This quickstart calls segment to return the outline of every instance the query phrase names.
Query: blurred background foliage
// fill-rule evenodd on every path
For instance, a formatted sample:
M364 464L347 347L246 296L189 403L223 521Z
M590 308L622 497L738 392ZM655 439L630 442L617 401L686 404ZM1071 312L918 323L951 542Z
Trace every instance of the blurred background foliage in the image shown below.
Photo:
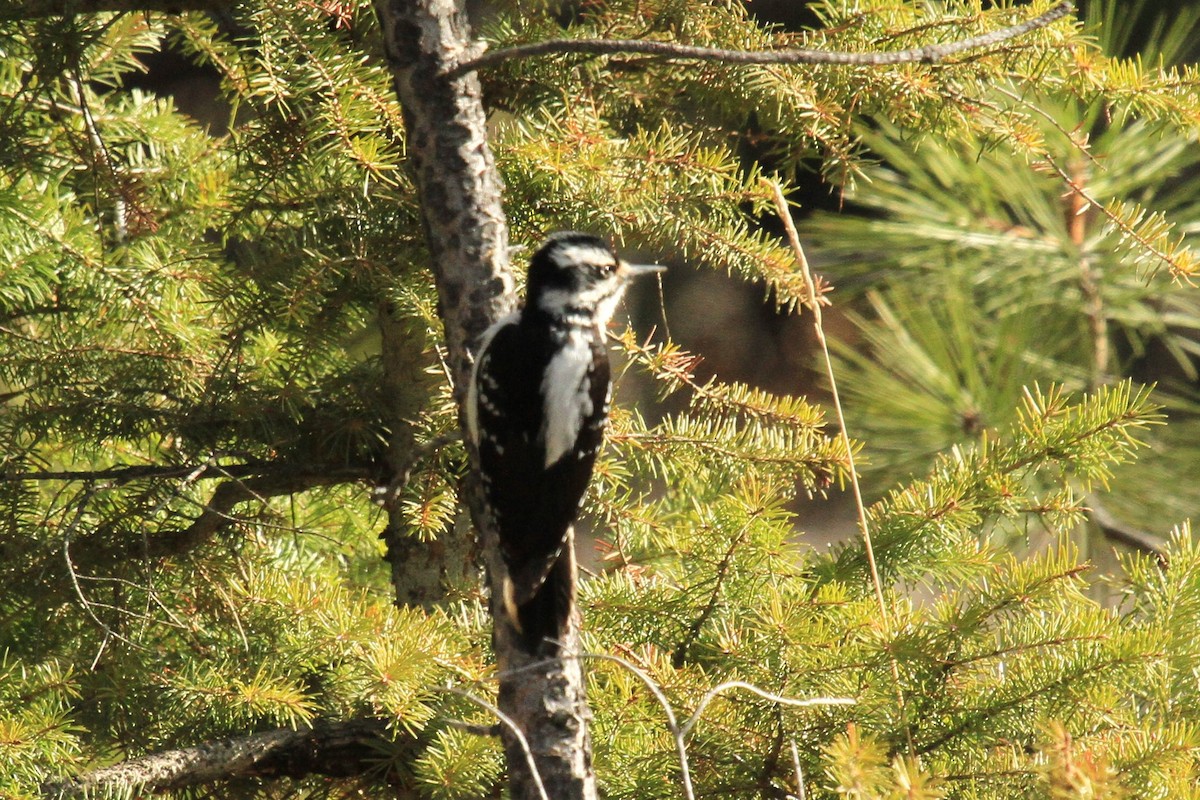
M1195 515L1200 506L1200 483L1189 478L1200 463L1200 303L1187 274L1166 275L1162 260L1129 252L1140 245L1112 222L1121 206L1134 203L1164 215L1176 226L1164 239L1191 242L1200 231L1200 153L1195 132L1129 113L1105 100L1092 101L1034 90L1022 98L1036 110L1030 148L1017 152L978 136L945 141L889 121L867 121L862 141L878 160L845 196L846 213L820 212L805 227L814 256L845 299L855 298L849 317L856 335L838 342L838 374L847 394L851 428L864 440L876 491L923 469L935 454L1010 421L1025 387L1036 382L1086 390L1127 377L1155 385L1154 398L1171 422L1149 434L1149 450L1088 504L1099 509L1097 527L1119 537L1130 528L1161 533L1164 523ZM1083 15L1098 47L1115 56L1132 54L1147 63L1186 64L1197 55L1200 8L1144 3L1088 3ZM1002 86L977 100L985 108L1011 93Z

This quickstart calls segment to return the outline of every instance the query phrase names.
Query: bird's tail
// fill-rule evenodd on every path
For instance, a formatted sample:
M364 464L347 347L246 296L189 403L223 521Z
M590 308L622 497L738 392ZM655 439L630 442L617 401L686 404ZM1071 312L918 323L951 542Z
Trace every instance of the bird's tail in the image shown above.
M576 567L572 534L569 530L564 542L551 560L512 569L501 585L501 599L506 608L508 617L522 642L522 649L529 654L552 655L558 651L558 642L564 638L575 606L576 586Z

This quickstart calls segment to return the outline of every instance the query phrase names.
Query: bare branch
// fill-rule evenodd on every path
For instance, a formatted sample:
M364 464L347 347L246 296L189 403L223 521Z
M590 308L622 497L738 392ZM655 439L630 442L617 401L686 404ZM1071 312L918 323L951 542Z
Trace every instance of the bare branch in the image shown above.
M803 771L801 767L797 745L793 737L789 742L794 772L798 794L795 796L800 800L806 800L806 792Z
M245 477L280 470L280 464L269 462L249 462L218 466L206 464L160 465L119 465L97 470L58 470L11 472L0 471L0 482L43 481L111 482L118 485L138 480L160 478L165 479L186 477L198 469L214 469L229 477Z
M228 11L234 6L233 0L0 0L0 20L29 19L53 16L70 16L106 12L145 12L154 11L170 13L180 13L193 10L210 11Z
M274 475L263 475L246 479L229 479L219 485L199 516L186 529L173 533L161 533L152 538L147 547L146 556L154 558L178 555L202 545L220 530L238 520L232 514L234 507L243 502L293 494L319 487L344 484L366 479L370 476L364 469L348 469L311 472L290 472Z
M684 796L688 800L696 800L690 772L686 739L707 706L715 697L727 690L736 688L748 691L772 702L797 707L803 707L856 704L853 698L835 698L821 697L801 700L782 696L767 692L750 683L739 681L724 682L710 689L701 699L692 715L680 725L666 694L650 675L626 659L613 655L594 653L582 653L579 657L613 662L629 671L647 687L664 711L666 725L672 736L680 765Z
M580 656L599 660L613 662L625 668L641 681L653 695L663 710L667 727L672 736L680 766L683 789L686 800L696 800L690 772L690 767L686 747L686 742L671 704L661 688L650 675L626 659L608 654L587 653Z
M1066 16L1074 8L1073 0L1064 0L1043 14L1023 22L995 31L956 41L894 51L867 53L797 49L774 51L742 51L645 40L555 39L503 48L460 63L445 72L447 78L457 78L467 73L516 59L559 53L606 55L624 53L650 55L673 59L720 62L730 64L786 64L880 66L910 63L937 63L961 52L995 45L1044 27Z
M321 723L300 730L280 729L178 749L149 754L76 777L49 781L41 786L43 797L61 799L94 795L106 790L133 794L138 792L176 789L235 778L256 777L301 777L314 774L344 777L361 774L385 757L387 749L397 744L390 735L387 721L379 719L356 719Z
M854 698L834 697L820 697L804 699L791 698L768 692L750 683L736 680L721 683L706 692L698 703L693 713L679 728L679 736L687 737L698 721L709 703L725 691L732 689L742 689L774 703L800 708L819 706L850 705L857 704Z

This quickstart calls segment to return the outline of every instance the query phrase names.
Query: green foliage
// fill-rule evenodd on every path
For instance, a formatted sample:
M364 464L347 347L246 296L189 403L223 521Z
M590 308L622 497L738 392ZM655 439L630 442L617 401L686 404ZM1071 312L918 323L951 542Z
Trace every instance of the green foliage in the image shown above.
M436 800L457 800L482 796L501 778L503 768L500 750L497 743L486 738L453 729L446 729L439 732L417 762L414 769L419 783L427 796Z
M893 491L870 510L869 520L880 568L889 576L916 582L930 573L930 558L956 578L972 563L949 557L957 544L973 541L989 521L1021 520L1024 526L1032 514L1052 531L1066 530L1082 511L1071 487L1078 486L1085 492L1110 478L1112 466L1131 458L1141 432L1161 419L1147 402L1148 390L1134 392L1128 383L1112 388L1103 388L1083 402L1071 405L1060 390L1027 393L1010 430L999 438L984 431L973 448L953 448L938 460L930 476ZM840 549L834 562L840 578L848 567L864 571L865 552L857 544Z
M1123 740L1137 730L1141 705L1117 688L1144 680L1146 667L1161 657L1157 637L1087 599L1080 560L1068 545L1018 560L978 537L981 529L1080 513L1065 485L1072 472L1085 480L1103 480L1112 459L1134 446L1136 432L1155 419L1145 397L1125 385L1074 404L1059 391L1029 395L1019 421L1004 438L983 437L976 447L947 457L927 480L897 492L871 509L870 522L880 569L909 583L929 581L939 588L937 603L921 608L897 594L887 597L891 624L881 623L861 545L846 546L826 556L801 553L790 540L784 501L795 485L753 483L747 475L769 476L769 471L746 462L735 479L694 464L695 481L682 484L680 502L690 513L676 522L658 501L614 525L619 557L646 566L585 584L591 640L627 642L637 662L685 706L717 680L746 680L780 695L854 697L850 709L792 710L764 701L714 703L705 713L690 746L694 770L715 791L734 795L760 785L763 764L779 758L781 743L798 740L806 775L823 775L812 744L833 742L850 721L872 732L878 745L846 744L828 749L830 786L845 796L966 796L986 785L990 797L1025 796L1044 783L1024 747L1036 752L1038 725L1059 721L1103 739ZM670 796L677 790L662 781L661 766L672 750L653 700L619 669L604 666L596 677L597 758L616 762L605 773L611 797ZM1159 752L1152 770L1159 782L1180 784L1191 770ZM1039 473L1059 489L1037 496L1025 487ZM893 658L904 700L898 705ZM901 787L919 787L920 795L901 794ZM903 756L919 754L920 767Z
M1198 216L1195 69L1132 56L1110 60L1067 21L995 49L936 66L782 68L570 56L510 62L483 76L514 241L527 245L563 226L601 231L623 246L756 282L784 314L808 300L790 251L761 223L774 215L769 185L815 160L861 215L820 216L808 229L815 263L830 269L862 340L836 346L852 441L835 434L816 401L695 374L698 356L627 333L613 340L628 366L585 514L605 559L580 585L587 649L624 658L651 677L683 716L711 700L686 738L697 793L725 797L802 795L852 798L1194 797L1198 771L1200 549L1183 523L1157 559L1128 558L1122 608L1102 608L1088 594L1093 571L1068 535L1095 499L1157 531L1195 511L1196 412L1197 300L1189 289ZM439 357L440 325L414 190L404 166L404 129L369 4L260 1L219 22L204 14L134 14L6 24L0 34L0 520L0 795L33 796L42 780L202 741L363 716L387 719L398 743L368 776L247 781L197 790L217 797L347 796L384 791L434 799L497 795L504 771L498 743L448 724L493 722L445 686L489 696L493 677L485 598L459 585L439 608L395 608L378 538L388 516L370 502L398 425L421 447L391 518L436 553L440 535L460 521L457 414ZM1050 2L925 4L890 0L815 3L822 30L790 33L757 25L740 2L620 0L565 10L524 3L495 4L482 31L492 47L559 36L656 39L758 49L799 45L869 52L957 39L1048 9ZM587 660L597 773L607 798L681 797L680 765L657 698L623 665ZM797 530L797 509L847 485L852 454L868 456L871 527L883 608L861 540L818 551ZM224 103L206 126L163 97L127 87L143 56L169 45L218 74ZM396 346L418 380L387 386L382 316L411 334ZM747 692L707 693L725 681L745 681L779 697L853 699L853 705L793 706ZM1178 376L1152 391L1134 382L1147 353L1163 353ZM1161 25L1166 59L1184 53L1187 15ZM1008 548L1025 533L1048 530L1058 538L1017 557ZM636 402L638 383L658 388L664 408ZM1103 318L1109 357L1099 358L1094 320Z
M76 734L80 732L72 720L71 703L79 698L79 692L70 670L51 660L28 668L7 656L0 665L0 766L3 776L0 780L0 793L23 793L36 784L49 772L78 763L80 749Z

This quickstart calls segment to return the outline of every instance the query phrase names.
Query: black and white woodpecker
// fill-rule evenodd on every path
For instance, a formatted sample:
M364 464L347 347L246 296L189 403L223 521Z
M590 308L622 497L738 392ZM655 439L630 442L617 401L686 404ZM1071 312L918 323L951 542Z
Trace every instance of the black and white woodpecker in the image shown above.
M601 238L580 232L560 232L549 237L531 258L524 308L494 324L483 336L473 370L466 409L468 432L478 451L484 490L507 570L496 589L528 652L554 649L552 642L562 637L574 606L575 580L572 527L589 483L608 415L612 384L604 332L628 283L636 276L665 270L658 265L634 265L619 259Z

